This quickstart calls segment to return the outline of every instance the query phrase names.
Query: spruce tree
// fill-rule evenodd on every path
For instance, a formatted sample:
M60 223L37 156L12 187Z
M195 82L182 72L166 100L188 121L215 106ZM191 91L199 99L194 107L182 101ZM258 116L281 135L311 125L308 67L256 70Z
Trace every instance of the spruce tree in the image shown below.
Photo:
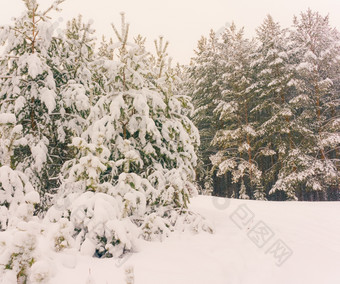
M294 17L294 29L291 35L294 45L296 77L294 82L297 90L297 95L290 100L291 105L297 110L298 114L295 118L296 124L300 125L303 135L298 146L290 154L284 166L284 172L274 186L272 191L279 189L294 191L300 199L305 199L308 195L310 200L327 198L327 188L335 187L338 181L338 173L335 163L334 154L339 142L338 128L336 126L336 112L334 111L338 104L338 94L334 88L336 77L335 67L339 52L339 35L337 31L330 27L328 17L322 17L318 12L313 12L309 9L306 13L301 13L300 18Z
M298 127L294 121L295 110L289 103L290 99L294 96L294 81L293 68L290 61L291 55L291 51L286 30L281 29L280 25L274 21L269 14L261 26L257 30L257 40L259 44L252 62L252 67L255 71L255 80L256 106L253 111L258 124L257 129L258 134L255 147L259 150L256 160L264 174L263 177L264 185L267 191L271 188L281 174L282 166L290 152L294 150L296 142L304 136L300 132Z
M214 167L218 169L218 175L224 175L230 173L232 178L232 182L246 185L253 198L261 199L265 199L265 195L261 182L261 177L262 173L258 167L254 159L256 152L254 146L254 142L257 136L256 127L256 122L252 113L255 106L254 101L254 86L253 74L250 66L252 53L254 50L254 42L248 40L244 38L243 29L238 31L234 23L222 34L223 44L222 55L225 71L223 75L224 84L224 88L221 99L217 100L218 104L214 111L219 117L219 121L223 126L217 132L214 138L213 142L220 150L210 158Z
M60 79L58 82L58 87L60 91L61 97L58 125L59 141L69 144L74 136L80 136L86 127L86 119L89 114L90 108L96 99L96 84L94 80L94 61L95 57L94 52L94 31L91 26L92 22L83 23L82 16L80 15L67 23L67 26L62 35L59 35L59 41L54 52L60 64L60 67L57 74ZM73 159L72 151L68 150L66 159Z
M133 251L139 234L147 239L162 238L177 226L183 223L192 221L195 216L187 210L190 195L196 191L193 182L195 175L193 168L196 162L195 146L199 140L196 129L187 116L187 110L190 106L189 98L177 95L173 81L175 77L166 60L166 46L159 42L155 61L145 49L143 37L136 37L134 44L128 41L129 26L122 15L121 31L113 26L118 42L106 48L114 54L97 59L95 63L105 84L99 84L101 91L87 119L87 127L81 136L73 138L72 145L77 153L75 158L66 162L63 168L63 183L60 190L60 194L65 203L63 216L70 219L75 228L76 243L82 251L99 256L118 256L127 251ZM204 223L196 222L194 230L198 230L202 227L209 229Z
M211 30L208 38L203 37L199 40L197 48L195 51L195 56L187 70L188 78L188 82L185 87L187 94L192 97L192 101L195 109L192 118L200 133L201 143L199 149L199 163L196 169L198 176L198 181L201 189L207 192L212 192L214 175L211 171L211 163L209 157L217 152L217 148L211 144L217 130L221 128L220 122L214 113L216 106L216 101L221 98L221 94L223 89L222 78L223 72L223 66L220 60L220 49L217 35ZM215 193L218 189L214 189Z
M24 0L26 11L21 17L14 19L13 25L1 28L0 40L4 45L3 60L1 61L0 72L2 76L0 80L0 96L1 102L0 113L14 114L16 120L16 124L22 126L22 134L27 143L15 146L12 164L12 168L25 173L34 187L41 193L43 208L49 198L48 194L57 186L58 175L62 162L60 158L64 150L64 145L58 143L58 136L55 125L57 119L55 115L59 108L60 99L55 74L55 70L59 67L51 52L53 39L53 32L56 27L50 20L48 14L54 10L59 10L59 5L65 0L57 0L45 11L40 10L36 0Z

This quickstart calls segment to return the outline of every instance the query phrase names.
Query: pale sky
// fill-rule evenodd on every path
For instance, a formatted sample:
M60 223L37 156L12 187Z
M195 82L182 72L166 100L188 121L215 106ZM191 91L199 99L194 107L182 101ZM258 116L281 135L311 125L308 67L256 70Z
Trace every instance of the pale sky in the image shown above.
M256 27L260 25L267 14L271 14L284 28L291 25L293 16L305 11L308 7L325 15L329 14L331 25L340 30L340 0L219 0L174 0L168 1L154 0L67 0L62 5L63 11L53 19L60 20L61 25L65 25L66 21L79 14L83 15L85 19L93 19L98 39L103 34L114 39L114 34L110 24L115 23L118 27L120 23L120 12L125 11L127 20L130 24L130 39L140 33L147 38L148 49L153 48L153 40L162 34L170 42L169 53L175 60L184 64L189 63L190 59L194 54L193 52L201 35L207 35L211 28L217 31L225 25L234 21L238 27L245 27L247 37L254 36ZM23 0L0 0L0 25L9 24L12 16L19 16L24 8ZM38 0L43 6L47 6L52 0Z

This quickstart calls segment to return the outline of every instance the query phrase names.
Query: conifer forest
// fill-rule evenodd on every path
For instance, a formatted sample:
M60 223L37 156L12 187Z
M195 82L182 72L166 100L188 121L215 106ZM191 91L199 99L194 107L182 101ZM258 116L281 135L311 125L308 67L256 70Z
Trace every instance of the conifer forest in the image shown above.
M329 17L308 9L295 16L289 28L284 28L270 15L263 19L253 38L245 37L244 28L231 24L218 33L214 30L198 39L194 56L188 65L178 64L168 53L169 42L162 36L154 40L154 50L147 50L144 36L130 34L129 15L116 13L110 34L103 36L94 30L95 24L80 15L68 21L62 31L54 25L65 0L56 0L47 9L42 9L37 0L24 0L25 12L14 17L9 25L0 27L0 277L1 283L52 283L51 254L71 251L98 258L120 258L139 251L140 240L162 242L176 232L215 233L213 222L190 205L191 198L198 195L246 200L274 201L339 201L340 195L340 32L330 24ZM126 269L126 283L134 283L133 269ZM88 271L88 283L110 283L93 281Z

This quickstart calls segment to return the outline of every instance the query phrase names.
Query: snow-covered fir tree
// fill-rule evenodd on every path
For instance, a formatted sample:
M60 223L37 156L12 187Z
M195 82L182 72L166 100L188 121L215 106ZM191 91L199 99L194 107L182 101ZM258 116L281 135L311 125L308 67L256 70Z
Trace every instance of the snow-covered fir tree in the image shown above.
M291 56L289 42L286 30L281 29L280 25L274 21L272 17L268 15L261 26L257 30L257 38L259 45L254 55L252 66L255 72L255 80L256 106L253 111L258 122L257 131L256 147L259 153L256 160L260 167L262 172L267 172L263 177L265 189L269 190L275 182L282 169L282 165L298 140L302 139L303 135L293 120L294 110L289 101L294 95L293 88L294 82L293 69L290 60ZM288 196L292 193L286 192Z
M22 133L22 126L16 123L16 119L14 114L2 113L0 115L0 231L6 230L8 227L15 226L20 220L29 221L33 216L35 204L39 203L39 195L30 182L28 176L21 171L15 169L15 157L14 152L15 148L21 145L25 145L27 142Z
M214 112L219 115L219 121L223 126L217 132L212 143L220 148L216 154L210 157L212 163L218 170L218 175L224 175L230 173L233 183L242 183L248 187L248 191L258 199L265 199L265 195L261 182L261 172L254 159L255 152L254 143L257 135L256 128L256 122L253 117L252 111L255 106L254 101L254 84L252 71L250 67L252 53L254 49L254 42L245 39L243 33L243 29L238 31L234 23L222 34L223 45L221 59L225 67L225 71L223 75L224 85L224 89L222 95Z
M146 52L143 38L137 37L134 44L128 41L129 26L122 15L121 32L113 25L118 42L106 48L113 53L95 60L106 83L101 85L102 91L91 110L87 120L87 128L82 135L73 138L72 144L77 153L76 157L65 163L63 170L63 183L60 190L61 199L64 201L63 216L70 219L75 229L76 244L82 252L101 256L118 256L127 251L134 250L139 234L148 239L161 239L182 224L197 220L192 226L194 230L210 229L201 218L187 211L187 207L190 195L196 192L194 184L196 159L195 149L199 142L197 129L188 118L190 107L190 101L188 97L177 95L173 82L176 78L167 64L166 47L160 42L158 46L156 60L152 60L150 54ZM58 208L54 207L49 211L48 218L58 220Z
M97 83L93 80L94 74L94 35L94 31L91 26L92 22L83 23L82 16L78 16L67 23L67 28L59 36L55 51L60 68L56 72L59 78L58 85L61 97L60 108L60 118L58 121L58 137L60 142L69 144L74 136L80 136L87 125L86 119L89 114L91 104L93 104L96 98L96 87ZM73 152L68 148L67 159L73 158Z
M290 104L299 112L294 121L296 125L301 125L303 136L299 136L298 146L290 154L282 168L282 173L273 188L272 192L279 189L286 191L295 192L300 199L306 198L306 194L311 191L317 194L309 194L309 199L322 199L327 198L327 189L338 188L339 174L335 164L336 154L335 150L339 145L339 125L335 109L339 107L339 94L334 87L334 82L339 79L336 69L339 59L339 33L330 26L328 17L322 17L319 13L309 10L294 18L294 29L291 36L294 46L296 75L294 84L297 90L296 96L290 100Z
M223 87L222 80L223 68L220 61L220 57L218 37L215 32L211 30L208 38L202 37L199 41L195 52L195 56L186 71L188 75L188 81L184 85L186 93L192 97L192 101L195 108L193 116L193 121L199 130L201 139L201 144L199 148L199 162L196 170L198 175L198 182L203 191L213 192L213 177L211 171L211 163L209 157L217 152L216 147L211 144L212 140L220 126L220 124L213 111L216 107L216 100L220 99Z
M0 40L4 47L0 69L1 76L0 83L0 96L1 100L0 113L14 114L16 123L22 127L22 133L25 144L16 145L14 150L15 154L12 160L12 167L25 173L34 187L40 192L44 205L48 197L49 190L57 187L57 179L62 163L63 149L65 145L59 142L59 138L56 132L57 114L59 108L60 95L59 96L55 74L58 64L54 59L53 48L53 33L56 27L50 20L48 14L54 10L59 10L59 6L64 0L57 0L48 9L41 11L38 4L35 0L25 0L26 12L20 17L14 19L13 25L0 28Z

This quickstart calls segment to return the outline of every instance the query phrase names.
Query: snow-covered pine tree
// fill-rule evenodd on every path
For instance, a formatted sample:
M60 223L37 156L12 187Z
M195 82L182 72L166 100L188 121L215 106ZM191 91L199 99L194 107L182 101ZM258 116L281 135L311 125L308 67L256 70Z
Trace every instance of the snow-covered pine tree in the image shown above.
M1 62L0 97L1 101L0 112L14 114L16 118L16 124L22 126L23 138L28 142L24 145L17 145L13 161L13 168L20 171L25 172L33 186L40 192L45 207L47 197L45 193L56 187L58 174L62 163L60 157L63 151L63 145L58 145L55 127L54 111L58 109L59 98L54 71L57 67L50 52L53 32L57 26L50 21L48 14L54 10L59 10L59 5L65 0L56 0L46 11L41 11L36 0L24 0L26 11L21 17L14 19L13 25L0 28L0 40L4 47L3 57Z
M187 117L187 110L190 106L187 97L177 96L172 88L172 74L166 71L167 67L162 63L164 59L152 60L145 50L143 38L137 37L135 43L128 42L129 27L122 14L122 27L120 32L113 26L118 42L106 48L114 54L100 58L96 63L106 83L102 87L102 92L92 109L88 118L88 127L80 137L74 137L72 144L78 152L77 157L65 163L63 169L64 181L60 190L61 197L64 201L63 216L69 218L75 227L76 241L81 251L99 256L118 256L128 250L134 250L139 233L147 239L162 238L181 223L195 219L193 226L197 229L204 228L209 229L204 223L186 210L190 194L195 191L191 181L195 178L193 167L196 163L195 146L198 142L197 130ZM157 62L157 66L153 66L151 62ZM165 71L159 70L162 64Z
M196 169L198 178L198 182L203 191L213 192L213 177L211 171L211 163L209 157L217 152L216 147L211 144L217 130L221 128L220 122L216 117L213 111L216 107L216 100L220 100L223 87L222 79L223 69L223 65L221 64L218 39L215 32L211 30L208 38L203 37L199 40L195 54L196 54L187 70L189 80L185 85L185 92L192 98L192 102L195 108L192 118L200 133L201 143L198 151L199 155L199 161ZM215 195L219 191L215 188Z
M74 136L79 137L86 127L86 119L89 113L90 105L94 103L97 98L96 89L96 83L93 79L94 70L94 31L91 27L91 21L85 24L82 20L82 15L78 16L67 23L67 27L63 34L59 36L59 43L56 48L55 52L58 57L60 67L59 72L60 79L58 85L61 94L60 111L60 117L58 120L58 137L60 142L69 144ZM72 153L68 153L67 159L73 158Z
M337 78L336 66L339 59L339 32L330 27L328 16L323 17L318 13L308 9L305 13L301 13L300 18L294 17L294 29L291 36L295 47L296 60L295 64L296 72L295 84L298 94L290 100L290 104L299 112L294 121L297 125L301 125L301 129L304 134L303 138L298 147L291 152L285 164L281 175L272 190L296 191L296 195L302 200L306 198L313 200L318 200L327 198L326 194L328 189L336 186L339 181L339 175L335 163L335 150L339 145L339 125L336 113L339 105L339 95L334 88L334 83Z
M261 173L254 159L255 151L253 144L257 135L255 122L252 111L255 106L254 99L254 87L253 74L250 66L251 60L251 56L254 50L254 42L244 38L243 29L238 31L234 23L222 33L223 45L221 53L225 71L223 75L224 84L224 88L221 99L217 100L218 104L214 111L219 116L219 120L223 126L217 132L212 143L220 148L216 154L210 157L213 167L218 169L218 175L222 175L231 174L233 183L243 184L248 188L247 191L252 198L265 199L265 193L261 184Z
M95 57L94 50L94 30L91 28L92 22L84 23L80 15L68 22L66 29L56 38L53 51L59 67L55 73L59 79L58 86L61 95L60 106L57 123L58 141L68 146L65 149L65 157L63 166L65 167L76 157L76 152L72 144L73 138L82 136L83 131L87 129L89 121L87 120L91 107L99 97L97 96L103 92L99 81L95 76L97 72L94 61ZM54 243L55 250L59 251L63 249L74 245L73 235L74 225L66 218L60 219L63 210L65 210L67 203L58 203L59 194L54 198L55 206L47 213L46 220L55 224L50 224L50 237ZM63 177L61 173L61 183L63 183Z
M181 94L176 87L176 83L179 79L175 71L171 66L171 58L168 58L167 51L168 43L163 44L163 38L159 37L159 42L155 41L156 51L156 63L153 69L153 83L160 94L166 106L165 110L156 115L154 119L159 127L163 137L161 145L155 145L164 156L164 162L162 166L165 170L165 177L169 175L169 179L174 179L177 174L177 180L182 180L183 185L176 185L174 195L171 200L165 203L171 203L175 201L176 207L187 207L187 201L191 191L191 195L196 190L194 186L191 182L195 180L195 172L193 167L197 164L197 158L195 152L197 146L199 146L199 135L197 129L188 117L192 113L193 109L190 97ZM157 164L157 157L155 156L153 161L148 162L152 165ZM168 180L167 183L173 184L174 180ZM170 194L167 188L166 190L166 194Z
M9 226L15 226L20 220L28 221L32 218L34 211L34 205L39 203L39 196L30 182L28 177L21 171L15 169L15 161L14 150L18 147L27 143L26 139L22 137L22 126L16 123L15 115L10 113L1 113L0 116L0 231L6 230Z
M281 171L283 163L290 151L294 149L294 145L303 137L292 120L294 114L294 110L289 102L293 95L293 76L292 67L290 61L290 50L288 38L286 30L281 29L279 23L274 22L272 17L268 15L261 26L257 30L257 39L259 44L252 62L252 67L255 71L256 84L254 90L256 94L256 107L252 110L258 123L257 132L258 133L255 146L258 150L258 154L256 160L264 175L263 176L264 185L267 192L272 187ZM277 198L282 199L287 198L278 196Z
M101 57L105 57L111 60L113 59L113 52L109 50L109 47L113 45L113 40L111 37L107 43L105 36L102 36L102 40L101 40L98 52L98 55Z
M42 194L45 185L49 183L43 181L44 175L55 174L53 163L55 159L47 160L47 147L51 149L50 138L53 133L49 124L53 121L50 117L55 105L55 86L52 72L48 64L49 45L54 26L47 23L47 13L54 8L63 1L58 1L44 12L39 12L36 1L25 1L27 11L21 18L15 19L15 25L1 28L0 33L0 42L5 45L3 57L0 66L0 189L0 230L7 230L1 233L1 258L0 262L2 279L4 283L34 283L47 281L49 274L48 259L42 259L41 250L38 249L38 237L41 233L41 227L34 215L36 207L40 200L36 187ZM45 171L39 171L43 166Z

